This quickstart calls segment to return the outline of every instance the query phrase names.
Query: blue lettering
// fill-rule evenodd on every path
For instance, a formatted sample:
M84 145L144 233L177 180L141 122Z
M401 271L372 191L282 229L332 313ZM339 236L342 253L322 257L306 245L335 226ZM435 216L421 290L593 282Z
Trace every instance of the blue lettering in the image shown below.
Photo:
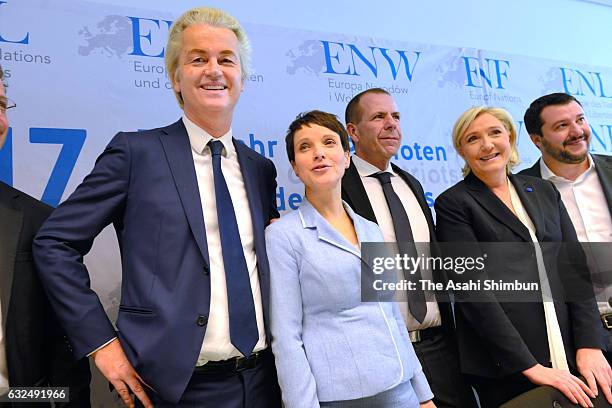
M445 148L441 146L436 146L436 150L435 148L436 153L436 157L437 161L447 161L446 152Z
M493 88L493 83L491 71L491 63L493 63L495 74L496 84L495 88L500 89L505 89L503 83L503 78L508 79L508 73L507 69L510 65L509 61L485 58L487 72L481 67L478 58L472 57L463 57L466 71L467 81L466 86L478 88L482 88L483 87L476 84L480 76L488 86L488 87ZM476 61L476 66L471 65L471 61ZM502 70L502 62L506 68Z
M148 45L153 45L152 37L152 33L150 29L149 29L148 33L144 34L141 33L141 21L148 21L152 22L159 28L161 28L160 24L160 20L153 19L133 17L128 17L132 23L133 51L128 55L134 55L150 57L155 57L164 58L164 50L163 46L160 53L156 55L152 54L148 54L144 52L142 47L141 38L144 38L148 40ZM173 21L162 20L166 24L169 29Z
M497 81L497 89L504 89L504 87L502 83L502 77L503 77L508 80L507 70L501 71L500 66L501 62L505 63L507 69L510 65L509 61L503 60L493 60L495 64L495 68ZM488 65L491 60L488 59L487 60Z
M574 92L570 91L569 87L568 87L571 83L572 85L572 80L569 76L567 71L571 71L571 70L561 67L560 68L562 76L562 80L564 88L565 93L572 95L584 95L578 91Z
M432 150L431 146L425 146L423 149L423 154L426 160L428 161L432 161L433 159L433 148Z
M416 65L418 62L421 52L415 50L416 59L410 70L410 64L408 58L403 50L395 50L398 54L400 58L397 67L395 65L393 61L387 53L388 50L384 48L380 48L380 51L387 61L391 70L392 76L394 80L397 79L397 75L401 66L403 61L405 67L406 75L409 81L412 81L412 79Z
M581 84L585 82L587 86L593 95L596 95L594 84L592 84L582 72L578 70L573 70L580 76L578 77L582 78Z
M592 136L591 142L589 150L592 151L599 151L595 147L593 141L597 141L600 144L604 151L608 151L608 147L604 138L606 136L600 136L600 134L596 132L594 127L590 125ZM612 143L612 138L611 131L612 125L601 125L601 133L605 133L607 129L608 136Z
M375 77L377 77L377 65L376 60L374 54L374 50L377 49L373 47L369 47L371 51L372 56L374 63L372 64L360 51L357 47L351 44L348 44L349 48L351 51L351 57L353 65L353 75L359 75L356 68L355 63L355 53L359 59L366 64L367 67L371 70Z
M29 137L30 143L55 144L61 144L63 145L51 174L47 185L40 200L52 206L57 206L60 201L86 138L86 130L82 129L65 129L43 128L31 128Z
M482 88L481 86L475 85L473 79L472 74L476 74L476 81L478 78L478 73L477 68L471 66L470 63L471 60L476 61L476 63L478 63L478 59L473 57L462 57L464 61L466 72L467 78L467 82L466 86L478 88Z
M346 72L339 72L335 71L332 65L332 59L337 60L335 61L340 62L339 54L331 55L330 48L330 44L338 45L344 51L344 44L340 43L324 41L320 41L323 43L326 66L326 70L325 73L337 74L344 75L355 75L351 73L350 66Z
M289 207L294 210L298 209L302 201L302 197L300 194L296 193L292 193L289 197L288 201L289 203Z

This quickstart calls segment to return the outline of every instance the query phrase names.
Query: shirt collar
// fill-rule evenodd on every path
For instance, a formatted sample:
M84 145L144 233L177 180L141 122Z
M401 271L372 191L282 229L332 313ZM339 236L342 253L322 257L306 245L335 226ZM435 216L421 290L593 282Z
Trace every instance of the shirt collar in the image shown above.
M207 145L214 137L186 117L188 116L184 115L181 117L187 131L191 147L194 152L201 155L207 152L211 152ZM220 137L215 139L222 142L226 152L225 156L228 157L236 151L232 141L232 129L230 128L228 132Z
M579 176L573 181L567 179L561 176L556 175L546 164L542 158L540 160L540 170L542 178L547 180L563 182L572 183L576 183L581 181L589 174L595 170L593 160L590 154L588 154L587 158L589 162L589 166L587 170Z
M377 173L382 172L379 168L373 165L365 160L361 158L356 155L352 155L351 158L361 178L362 177L367 177ZM392 168L390 162L384 172L389 172L394 176L396 175Z

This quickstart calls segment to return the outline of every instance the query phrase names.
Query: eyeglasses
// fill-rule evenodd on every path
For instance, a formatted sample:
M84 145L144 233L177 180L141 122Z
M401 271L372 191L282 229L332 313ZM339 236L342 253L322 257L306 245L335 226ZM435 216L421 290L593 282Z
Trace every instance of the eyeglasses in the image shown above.
M0 97L0 113L5 114L8 109L14 108L16 107L16 103L12 100L6 97Z

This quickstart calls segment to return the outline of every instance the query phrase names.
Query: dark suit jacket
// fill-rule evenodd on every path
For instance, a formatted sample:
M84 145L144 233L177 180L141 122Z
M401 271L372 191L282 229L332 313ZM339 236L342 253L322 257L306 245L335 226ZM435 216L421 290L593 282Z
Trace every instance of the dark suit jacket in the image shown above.
M113 223L118 236L122 262L122 294L117 323L119 338L128 358L142 378L167 402L178 402L193 372L206 330L209 312L210 296L209 256L201 203L189 140L184 123L180 120L170 126L141 132L117 134L98 159L93 170L69 198L61 204L43 226L35 240L34 255L52 304L67 331L77 356L83 356L110 340L116 333L97 296L89 287L89 274L81 259L90 249L94 239L106 225ZM242 204L245 210L251 212L265 320L268 316L269 270L263 230L271 218L278 217L275 203L276 173L273 163L236 140L235 145L249 202Z
M606 155L600 155L592 154L593 162L605 196L607 201L609 211L612 215L612 156ZM539 158L532 167L527 168L518 173L521 174L541 178L540 164L540 160Z
M347 202L356 213L373 222L377 223L375 215L356 167L351 160L350 165L342 179L342 199ZM394 164L391 164L392 168L408 185L416 197L428 223L429 231L431 242L431 253L434 257L439 251L436 244L436 237L433 219L431 212L427 204L424 191L419 181L407 172ZM448 333L452 333L454 329L452 310L447 298L442 293L438 293L436 297L440 311L442 320L442 325ZM440 271L434 271L434 278L439 281L444 281L445 277L440 275Z
M77 362L72 355L70 347L55 319L42 288L33 263L31 248L34 235L44 220L51 213L52 208L5 184L0 181L0 297L8 370L9 386L69 386L71 403L67 406L89 406L89 393L90 373L87 358Z
M490 302L475 303L467 302L456 302L455 309L461 368L464 373L492 378L518 373L538 363L547 366L550 361L543 307L540 301L526 302L497 302L493 297ZM470 173L466 178L440 195L435 204L439 242L473 242L532 243L529 232L517 217L494 194L480 179ZM576 282L566 284L554 272L558 263L558 251L542 250L569 365L575 369L575 349L586 347L602 348L601 339L595 328L600 326L596 304L592 297L564 302L559 294ZM510 175L510 179L534 225L538 242L577 242L575 231L558 192L550 182L524 175ZM533 247L527 247L530 251L511 255L501 263L502 267L487 269L487 278L509 280L516 274L539 282ZM584 285L588 286L588 269L575 270Z

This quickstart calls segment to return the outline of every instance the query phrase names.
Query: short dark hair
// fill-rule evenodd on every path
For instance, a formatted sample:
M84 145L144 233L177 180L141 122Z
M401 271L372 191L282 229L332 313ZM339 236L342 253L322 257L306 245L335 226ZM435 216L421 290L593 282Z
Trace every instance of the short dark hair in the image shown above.
M324 127L338 134L344 151L347 152L350 150L348 134L345 128L339 120L336 115L326 112L318 110L313 110L308 112L304 112L297 115L294 121L290 124L285 138L287 154L290 162L295 162L295 156L294 141L295 133L303 127L312 125L313 124Z
M541 132L542 124L541 113L546 106L557 105L564 105L575 102L582 106L582 104L573 96L566 93L554 93L545 95L538 98L531 103L524 116L524 121L527 132L531 135L537 135L542 136L542 130Z
M385 94L390 96L390 93L385 90L381 88L370 88L354 96L349 102L346 108L345 113L345 122L348 126L348 123L357 123L360 119L362 113L359 107L359 103L361 98L365 95L370 93L377 94Z

